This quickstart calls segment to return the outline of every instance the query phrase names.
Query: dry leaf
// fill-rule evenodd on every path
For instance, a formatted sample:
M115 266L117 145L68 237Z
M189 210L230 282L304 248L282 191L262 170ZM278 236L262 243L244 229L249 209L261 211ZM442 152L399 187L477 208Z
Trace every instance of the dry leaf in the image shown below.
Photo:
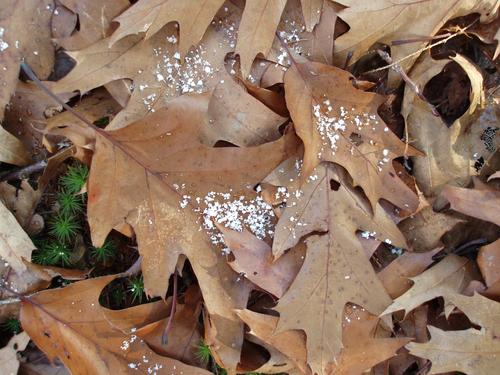
M467 259L450 254L435 266L417 276L410 278L414 284L409 290L394 301L381 315L389 314L399 310L403 310L407 313L423 303L438 297L445 297L445 299L451 294L461 292L468 283L467 271L465 266L468 262Z
M289 287L296 276L302 264L305 253L305 248L302 243L294 247L290 251L273 262L273 258L271 248L267 243L257 238L246 230L239 232L228 229L218 224L219 230L223 233L225 243L232 252L235 258L234 261L227 262L237 273L242 274L249 280L261 288L271 293L280 299Z
M401 142L396 135L389 130L377 113L377 109L383 103L383 97L373 93L367 93L353 87L351 80L352 76L347 72L335 67L300 60L299 64L295 61L285 75L285 91L287 104L298 135L304 141L305 149L302 180L306 180L312 173L314 168L322 161L330 161L342 165L352 177L355 185L362 187L373 206L383 198L406 210L414 211L418 205L417 195L397 176L391 160L403 155L420 155L417 151Z
M17 356L17 352L23 351L26 347L30 340L30 337L24 332L21 333L16 335L9 340L8 344L4 348L0 349L0 370L2 374L7 375L13 375L17 374L19 367L19 360Z
M442 248L438 248L424 253L416 253L406 252L401 256L396 259L381 271L377 274L389 295L393 298L396 298L400 296L409 289L411 288L412 283L411 278L421 274L433 261L432 257L442 250Z
M136 374L138 370L144 373L159 373L162 368L176 369L187 374L209 374L208 371L186 365L179 361L157 355L141 340L134 334L129 334L117 329L109 323L104 314L104 308L99 305L99 296L103 288L117 276L111 275L71 284L63 289L55 289L38 293L22 301L21 318L22 326L32 339L47 355L52 360L58 357L73 374L99 374L103 373Z
M500 191L489 187L480 190L478 189L467 189L451 186L445 186L440 194L449 201L452 209L461 213L500 225L500 217L499 213L500 203Z
M430 359L432 363L430 374L442 373L452 371L458 371L468 374L489 375L495 373L498 368L498 357L500 353L500 344L498 340L500 308L500 304L478 294L468 297L457 294L453 294L448 296L450 302L459 308L474 323L482 326L481 331L472 328L467 330L446 332L432 326L428 326L432 340L426 343L411 343L407 345L411 354Z
M250 327L250 333L254 335L278 350L294 362L297 367L304 373L310 373L306 361L306 355L305 336L301 331L293 330L286 331L279 333L275 333L279 318L269 315L261 314L248 310L240 310L235 313Z
M442 245L441 239L444 234L452 229L457 224L464 221L451 215L442 213L435 212L432 207L428 206L399 223L398 226L401 231L405 236L412 249L417 252L423 252L428 251Z
M41 196L42 191L33 189L27 180L22 180L19 190L6 182L0 182L0 197L7 209L11 211L20 225L27 231L32 220L37 205Z
M190 365L196 366L203 365L197 356L197 349L202 337L200 331L201 326L199 322L199 318L202 306L201 292L197 286L189 287L184 296L184 303L176 306L175 316L171 322L171 326L166 344L162 344L162 338L168 318L163 319L145 326L136 331L138 336L145 340L148 344L156 353L176 359Z
M51 42L51 32L50 25L52 14L53 0L4 0L0 9L0 65L2 69L2 82L0 86L0 123L3 119L3 112L5 107L9 102L16 89L20 68L21 59L24 59L41 78L47 78L51 71L54 63L54 48Z
M480 269L483 277L487 286L490 287L500 280L500 240L497 241L482 247L479 251L477 258L477 262Z
M24 165L29 163L31 159L29 154L20 140L4 129L0 127L0 161L3 162L16 165Z
M340 168L329 165L318 167L314 178L303 187L303 192L296 201L292 199L280 219L276 231L275 244L284 244L272 250L278 255L305 234L314 231L329 232L326 234L309 236L306 241L307 251L303 266L287 292L279 301L275 309L281 314L276 333L292 329L303 329L307 335L308 363L314 372L324 375L327 364L332 361L342 348L342 320L345 303L350 302L362 306L374 314L379 314L392 302L377 277L355 233L359 230L375 233L377 237L393 242L397 246L404 246L404 240L396 226L378 205L374 214L367 200L358 194L349 184Z
M484 102L482 87L483 77L478 68L462 56L457 55L454 59L467 74L472 84L472 90L470 94L471 103L467 112L459 117L449 128L441 118L434 115L428 103L422 101L407 85L405 92L402 108L402 114L405 118L411 144L425 153L426 157L413 158L414 166L414 173L419 187L426 196L436 196L445 183L452 183L462 186L467 184L471 176L477 174L474 168L475 159L474 155L479 151L476 143L484 143L479 139L481 134L468 129L487 129L488 123L482 124L478 119L480 126L476 126L475 120L477 116L472 115ZM409 76L417 85L423 88L427 82L439 73L448 64L448 60L434 60L426 53L416 65ZM491 150L483 149L480 153L486 160L491 153Z
M392 60L397 61L413 53L411 57L400 63L406 72L411 67L419 55L418 51L427 44L427 40L391 45L393 42L411 40L418 36L434 36L447 21L453 18L476 12L481 14L481 22L487 22L493 20L500 3L495 0L461 0L452 2L436 0L419 1L405 0L394 2L390 0L381 0L374 2L369 2L353 0L340 0L336 2L348 7L339 12L339 17L349 24L350 30L337 39L335 45L335 64L340 65L344 63L348 54L352 52L352 60L356 61L377 42L384 43L391 46ZM393 84L401 80L399 76L393 75L391 80Z
M110 31L111 21L130 6L129 0L106 0L97 2L92 0L61 0L58 2L78 16L79 28L71 36L56 39L57 43L69 51L77 50L85 48L97 41L110 35ZM60 14L54 14L54 19Z
M368 313L367 311L356 306L347 305L343 325L343 343L344 347L339 357L329 365L329 374L354 375L358 375L371 368L377 364L395 355L396 351L411 340L408 338L381 338L376 336L376 329L379 319L375 316Z
M27 234L21 227L12 213L8 210L4 204L0 201L0 256L19 274L26 270L26 267L22 259L30 260L32 251L36 248Z
M248 290L235 282L236 276L213 250L211 241L222 244L212 220L220 222L227 213L216 208L223 204L230 210L239 205L254 205L263 225L272 213L264 202L260 202L251 188L288 156L289 148L294 149L294 135L288 134L275 142L252 148L213 148L203 145L193 134L202 135L206 108L198 96L184 96L176 99L169 107L141 121L115 131L85 128L82 137L77 127L68 128L68 134L76 144L84 145L96 142L88 183L88 218L95 246L100 246L112 228L124 223L131 225L136 233L140 253L145 257L142 266L146 290L149 295L163 296L167 289L169 276L174 271L179 255L184 254L189 258L199 282L209 312L218 330L224 329L224 344L230 354L223 360L226 367L236 366L242 337L241 326L232 313L232 309L245 306ZM267 235L266 227L257 227L263 236ZM221 278L213 278L213 272L218 272ZM231 221L223 224L231 226L236 224ZM96 139L86 139L90 134Z

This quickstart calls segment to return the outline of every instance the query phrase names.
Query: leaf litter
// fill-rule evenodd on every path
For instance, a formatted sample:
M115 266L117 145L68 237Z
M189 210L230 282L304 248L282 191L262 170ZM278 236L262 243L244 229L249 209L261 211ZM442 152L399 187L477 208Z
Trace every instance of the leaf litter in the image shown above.
M2 208L0 252L0 318L5 335L0 366L3 372L32 371L45 375L64 367L72 373L215 374L257 373L326 374L394 373L402 375L459 371L468 374L492 374L498 366L499 250L498 65L498 1L366 3L361 1L298 0L260 1L108 0L102 1L8 1L0 6L0 68L5 72L1 84L0 204Z

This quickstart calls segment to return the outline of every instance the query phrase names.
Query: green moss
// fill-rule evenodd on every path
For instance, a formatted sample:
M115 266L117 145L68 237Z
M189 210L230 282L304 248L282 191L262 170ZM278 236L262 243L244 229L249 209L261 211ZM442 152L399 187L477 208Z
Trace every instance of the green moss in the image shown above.
M67 214L61 212L51 219L49 222L50 227L49 234L56 238L59 242L64 243L69 243L76 235L81 228L81 227L75 215Z
M93 258L98 261L102 263L103 263L110 259L114 257L116 250L116 244L111 240L106 240L102 246L100 247L94 247L92 248L90 253Z
M60 207L60 212L67 215L74 215L83 212L83 200L81 195L76 195L68 191L63 190L58 193L57 197L57 201Z
M144 295L144 286L143 277L141 276L142 277L137 277L129 280L128 285L129 283L128 291L131 293L132 297L132 302L135 302L137 299L139 303L143 303L142 302Z
M2 329L4 332L8 332L12 334L17 334L21 332L22 331L22 327L20 322L17 318L11 317L1 324Z
M75 194L80 192L84 186L88 177L89 172L88 167L82 164L76 164L69 167L67 171L64 175L60 177L59 182L62 187L64 191Z

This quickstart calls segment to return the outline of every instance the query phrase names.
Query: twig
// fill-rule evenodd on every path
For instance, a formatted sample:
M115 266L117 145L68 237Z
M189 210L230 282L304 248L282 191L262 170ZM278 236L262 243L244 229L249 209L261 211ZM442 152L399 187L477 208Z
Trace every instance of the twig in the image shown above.
M392 62L392 58L384 51L377 49L377 52L382 59L387 62L392 69L399 73L402 78L421 100L428 104L434 116L439 116L439 113L433 105L427 100L418 86L415 82L413 82L400 65ZM409 145L409 137L408 128L409 127L405 126L405 146L404 157L406 161L407 156Z
M178 281L177 272L174 272L173 279L173 293L171 309L170 315L162 337L162 344L165 345L168 343L168 335L171 329L174 317L176 311L177 297Z
M11 297L9 298L0 300L0 306L6 305L13 304L21 302L21 299L17 297ZM9 290L6 291L10 292ZM2 287L1 285L0 287Z
M459 35L465 34L467 29L471 27L476 21L474 21L469 25L464 28L458 27L458 31L450 35L446 38L422 48L400 59L395 62L389 63L389 65L368 71L365 74L373 73L379 71L381 71L392 68L396 65L400 65L402 62L419 55L423 52L436 46L442 44L444 44L451 39Z
M15 171L4 173L0 178L0 182L13 180L20 179L24 179L28 177L32 174L40 171L44 169L47 165L47 160L42 160L27 166L21 168Z

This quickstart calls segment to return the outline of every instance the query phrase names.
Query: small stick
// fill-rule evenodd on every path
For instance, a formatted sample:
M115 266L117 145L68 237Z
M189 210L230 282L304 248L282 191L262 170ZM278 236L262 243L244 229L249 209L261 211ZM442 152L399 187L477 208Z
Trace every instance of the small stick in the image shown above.
M171 329L174 317L176 311L177 297L178 281L177 272L174 272L173 279L173 293L171 310L169 318L163 334L162 337L162 343L163 345L167 345L168 341L168 335Z
M25 179L30 175L34 173L38 172L44 169L47 165L47 160L42 160L27 166L21 168L15 171L9 172L1 176L0 177L0 182L5 181L9 181L19 179Z

